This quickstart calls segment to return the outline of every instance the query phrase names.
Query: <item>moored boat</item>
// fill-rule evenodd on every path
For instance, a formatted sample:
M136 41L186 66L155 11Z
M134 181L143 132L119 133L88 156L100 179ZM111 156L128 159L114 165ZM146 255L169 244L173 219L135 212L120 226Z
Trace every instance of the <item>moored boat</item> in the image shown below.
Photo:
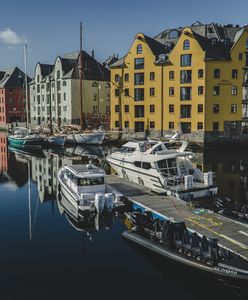
M198 200L205 197L213 198L217 194L218 188L213 181L213 172L202 173L199 169L194 167L191 160L194 156L193 152L186 151L187 142L176 142L176 148L174 143L150 140L148 141L131 141L123 145L122 148L118 149L107 156L107 160L111 166L119 176L145 186L158 193L165 193L187 201L192 200Z
M36 134L28 133L28 130L22 130L18 129L20 130L16 130L14 134L8 136L8 140L10 145L15 147L32 148L41 148L44 143L44 138L38 134Z
M120 205L120 199L123 195L104 182L105 175L105 171L101 168L97 167L90 162L89 164L72 165L63 167L59 170L58 177L59 180L61 193L69 200L74 207L80 211L84 211L86 212L95 210L99 213L103 212L104 209L110 212L115 207Z
M123 237L134 243L143 247L163 257L172 262L211 277L211 278L219 280L234 286L247 288L248 284L248 260L234 253L218 244L218 240L214 238L208 238L191 231L186 227L184 222L178 223L164 220L154 219L149 212L134 212L127 215L125 223L129 229L123 233Z

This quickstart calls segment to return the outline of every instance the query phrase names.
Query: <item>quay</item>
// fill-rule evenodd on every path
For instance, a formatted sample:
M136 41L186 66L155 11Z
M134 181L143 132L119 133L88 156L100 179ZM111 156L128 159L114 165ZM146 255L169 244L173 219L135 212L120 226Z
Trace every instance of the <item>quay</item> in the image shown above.
M247 260L248 260L248 224L242 223L236 220L230 219L206 209L197 208L197 209L191 206L186 202L171 196L169 196L162 194L158 194L145 187L113 175L107 175L105 181L105 182L124 195L123 196L133 203L142 207L165 219L169 219L175 222L185 222L188 229L196 232L201 235L205 235L208 237L213 237L218 239L220 245L228 249L234 253Z

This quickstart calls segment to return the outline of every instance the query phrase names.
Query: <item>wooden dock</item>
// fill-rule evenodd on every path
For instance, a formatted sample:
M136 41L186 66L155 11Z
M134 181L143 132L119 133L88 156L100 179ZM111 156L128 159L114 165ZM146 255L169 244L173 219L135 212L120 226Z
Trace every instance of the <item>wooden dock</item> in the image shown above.
M138 204L162 217L165 217L177 222L184 221L187 227L191 230L208 237L213 237L218 238L219 244L227 248L247 260L248 260L248 225L225 217L208 210L202 209L196 209L188 205L185 201L169 196L156 194L149 189L145 187L113 175L106 176L106 183L110 185L114 188L119 191L132 202Z

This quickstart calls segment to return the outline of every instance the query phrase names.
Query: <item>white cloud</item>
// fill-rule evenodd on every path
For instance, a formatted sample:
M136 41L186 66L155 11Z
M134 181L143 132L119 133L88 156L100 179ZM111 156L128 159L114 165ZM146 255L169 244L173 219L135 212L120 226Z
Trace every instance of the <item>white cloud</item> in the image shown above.
M25 37L18 36L14 31L9 28L7 28L2 31L0 31L0 42L2 42L9 45L17 45L27 43L27 39L26 41Z

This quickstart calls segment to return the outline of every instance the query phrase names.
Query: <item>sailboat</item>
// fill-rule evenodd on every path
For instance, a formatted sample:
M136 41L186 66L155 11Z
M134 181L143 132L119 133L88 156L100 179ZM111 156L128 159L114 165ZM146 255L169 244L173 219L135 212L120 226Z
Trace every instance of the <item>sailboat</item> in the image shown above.
M83 68L82 49L82 21L80 24L80 46L79 63L79 67L80 87L80 124L81 130L78 132L68 135L67 140L67 142L71 142L79 144L95 144L100 145L103 143L105 136L105 132L106 131L101 128L97 130L89 131L83 131L84 127L83 116L83 98L82 93L83 95L82 86L82 76Z
M27 128L20 128L14 132L14 134L8 136L8 140L11 146L19 147L32 148L41 148L44 142L44 138L40 135L31 133L30 127L29 116L28 92L27 69L27 46L25 43L24 48L24 52L25 72L25 86L26 92L25 90L26 102L26 116Z

